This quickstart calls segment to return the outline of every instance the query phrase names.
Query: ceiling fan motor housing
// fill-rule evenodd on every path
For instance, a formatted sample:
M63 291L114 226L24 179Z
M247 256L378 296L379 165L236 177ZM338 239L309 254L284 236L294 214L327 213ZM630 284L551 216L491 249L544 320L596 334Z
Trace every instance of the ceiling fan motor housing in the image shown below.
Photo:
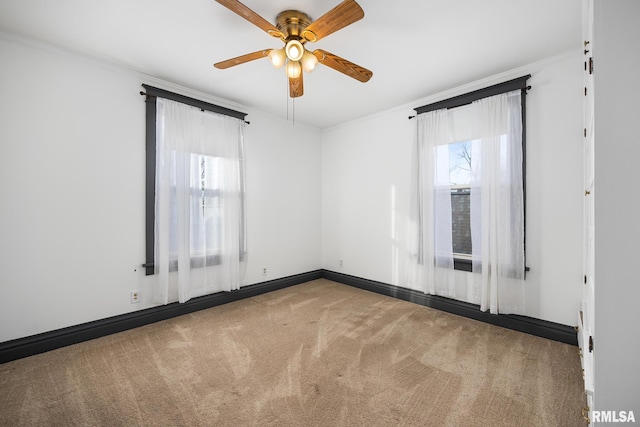
M306 42L307 33L303 38L303 32L312 22L311 18L306 14L300 11L292 10L287 10L278 14L276 20L276 27L287 36L286 37L285 41L294 40L298 40L302 43ZM312 32L306 32L312 34Z

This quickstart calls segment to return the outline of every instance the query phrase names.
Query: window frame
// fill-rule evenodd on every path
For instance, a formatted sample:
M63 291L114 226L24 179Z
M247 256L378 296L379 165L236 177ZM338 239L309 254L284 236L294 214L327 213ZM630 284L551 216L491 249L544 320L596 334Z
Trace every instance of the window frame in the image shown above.
M155 186L156 164L156 115L157 111L156 104L157 96L199 108L203 111L208 111L229 116L245 121L247 113L241 112L182 95L145 84L141 86L146 90L139 93L145 96L145 118L146 130L145 145L146 151L145 162L146 166L145 171L145 261L143 265L145 269L145 275L154 275L155 250ZM208 266L210 262L215 262L215 255L205 261Z
M528 73L527 75L464 94L433 103L414 108L417 115L440 109L452 109L469 104L477 100L516 90L521 90L522 139L522 175L524 215L523 222L524 227L525 265L526 263L526 99L527 91L532 87L527 85L527 80L532 76ZM472 260L454 256L454 269L468 272L472 272ZM525 267L525 271L529 271L529 267Z

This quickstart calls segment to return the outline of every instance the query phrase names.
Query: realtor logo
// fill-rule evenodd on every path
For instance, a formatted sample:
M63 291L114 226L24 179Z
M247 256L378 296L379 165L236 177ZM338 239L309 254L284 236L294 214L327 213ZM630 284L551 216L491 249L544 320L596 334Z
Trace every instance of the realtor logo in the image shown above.
M591 415L593 416L591 421L596 422L603 422L601 423L610 422L631 422L635 423L635 417L633 411L602 411L594 410Z

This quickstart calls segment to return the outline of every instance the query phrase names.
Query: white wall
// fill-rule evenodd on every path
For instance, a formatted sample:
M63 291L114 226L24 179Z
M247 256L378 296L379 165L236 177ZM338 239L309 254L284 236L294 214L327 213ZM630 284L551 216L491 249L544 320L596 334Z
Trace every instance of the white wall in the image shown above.
M245 129L247 179L248 243L250 251L247 272L249 284L321 269L321 171L321 133L316 129L289 122L253 111L248 118L252 124ZM267 267L267 276L262 275L262 267Z
M0 342L150 307L153 276L146 277L139 265L144 262L145 102L139 94L143 82L222 104L217 100L111 65L4 35L0 37L0 192ZM319 130L298 125L293 133L288 122L232 105L224 105L249 112L250 125L246 129L248 232L249 256L247 282L251 284L321 268L321 221L321 136ZM141 290L141 304L130 304L131 290ZM268 266L268 274L262 277L261 266Z
M638 260L640 201L635 184L640 182L640 169L637 164L640 157L640 130L638 126L640 115L638 76L640 60L635 52L640 38L640 3L636 0L597 0L594 4L594 35L595 161L595 320L594 346L595 380L594 407L602 411L634 411L636 422L640 420L640 370L638 366L640 347L637 328L640 297L640 282L635 266Z
M527 99L527 264L531 269L527 277L527 315L569 325L574 325L580 301L582 269L582 213L581 78L581 52L575 51L477 82L380 114L325 130L323 136L323 268L400 286L406 286L407 228L409 211L410 171L415 122L407 118L414 113L413 108L527 74L533 74L529 82L533 87Z

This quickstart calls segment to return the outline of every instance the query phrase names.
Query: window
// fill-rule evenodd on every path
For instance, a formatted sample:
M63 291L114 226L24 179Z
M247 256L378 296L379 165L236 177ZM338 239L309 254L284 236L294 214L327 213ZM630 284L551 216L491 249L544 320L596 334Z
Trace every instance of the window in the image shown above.
M411 223L415 228L416 241L412 246L413 260L408 280L410 286L428 293L459 299L461 291L468 294L461 299L479 301L481 310L496 313L522 313L524 309L525 241L524 203L525 169L525 109L526 81L530 76L524 77L416 109L415 186ZM461 286L454 273L455 269L472 271L470 286Z
M244 278L244 263L246 255L244 166L243 141L244 114L144 85L146 89L147 101L147 225L147 273L159 276L155 302L167 304L176 294L179 301L184 302L191 298L215 292L238 289Z
M156 131L157 97L161 97L197 107L204 111L210 111L243 120L247 114L191 98L144 84L145 91L140 94L146 96L146 240L146 261L144 266L148 275L154 274L155 241L154 237L155 217L156 141ZM196 154L192 154L192 162L198 165L198 172L192 178L192 194L193 204L198 203L202 206L203 222L208 228L215 230L208 241L195 243L192 253L197 254L192 262L209 265L219 262L219 250L212 249L220 246L221 232L221 225L219 219L215 220L215 212L220 210L219 202L220 188L220 183L213 171L220 170L223 166L222 158ZM177 246L175 228L175 224L172 228L175 232L171 235L170 252L175 255ZM176 270L175 261L170 270Z

